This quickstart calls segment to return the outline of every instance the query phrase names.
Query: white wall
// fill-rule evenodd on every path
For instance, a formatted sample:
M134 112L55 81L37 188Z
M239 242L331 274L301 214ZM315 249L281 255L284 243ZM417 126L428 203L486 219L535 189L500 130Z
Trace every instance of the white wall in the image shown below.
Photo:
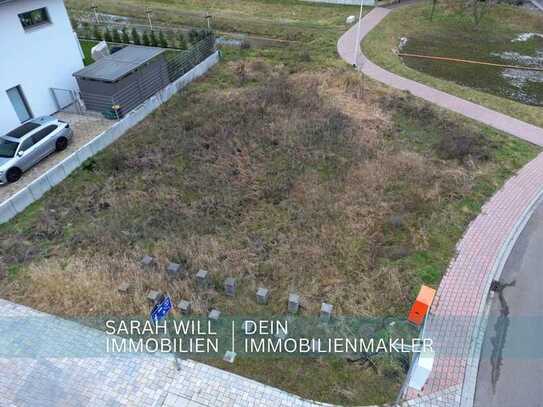
M58 110L49 88L77 89L77 83L71 74L83 67L82 57L64 5L63 0L16 0L0 5L0 135L19 125L19 120L6 93L8 89L20 85L34 117L51 114ZM37 8L46 7L52 23L24 31L17 15Z

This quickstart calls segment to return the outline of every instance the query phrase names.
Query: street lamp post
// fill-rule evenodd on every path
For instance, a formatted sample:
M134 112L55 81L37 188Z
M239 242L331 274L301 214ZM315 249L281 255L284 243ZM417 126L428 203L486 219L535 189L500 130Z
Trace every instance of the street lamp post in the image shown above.
M91 10L94 14L95 19L95 23L97 24L99 23L99 19L97 11L97 7L95 3L92 3Z
M353 66L357 66L357 58L359 51L360 43L360 37L362 18L363 14L364 0L361 0L360 10L358 24L356 38L355 42L354 53Z

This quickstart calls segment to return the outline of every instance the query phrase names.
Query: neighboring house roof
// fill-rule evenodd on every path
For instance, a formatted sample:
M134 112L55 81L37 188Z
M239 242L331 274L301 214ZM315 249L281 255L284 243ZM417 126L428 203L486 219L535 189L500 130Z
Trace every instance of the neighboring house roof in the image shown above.
M104 57L92 64L74 73L74 77L110 82L114 82L122 78L165 51L161 48L130 45L110 55Z

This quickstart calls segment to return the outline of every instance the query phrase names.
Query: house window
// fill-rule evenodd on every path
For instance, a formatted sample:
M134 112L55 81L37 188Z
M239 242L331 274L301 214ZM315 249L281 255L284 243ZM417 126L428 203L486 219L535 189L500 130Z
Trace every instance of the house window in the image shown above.
M49 15L48 14L46 8L42 8L34 10L28 12L22 13L18 15L22 25L25 30L31 28L45 24L50 23Z

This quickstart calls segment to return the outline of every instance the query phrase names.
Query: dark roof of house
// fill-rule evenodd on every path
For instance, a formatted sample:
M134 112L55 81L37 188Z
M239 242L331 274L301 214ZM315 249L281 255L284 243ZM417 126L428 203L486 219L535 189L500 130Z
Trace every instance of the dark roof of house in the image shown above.
M130 45L110 55L104 57L92 64L74 73L74 77L109 82L114 82L122 78L165 51L161 48Z

